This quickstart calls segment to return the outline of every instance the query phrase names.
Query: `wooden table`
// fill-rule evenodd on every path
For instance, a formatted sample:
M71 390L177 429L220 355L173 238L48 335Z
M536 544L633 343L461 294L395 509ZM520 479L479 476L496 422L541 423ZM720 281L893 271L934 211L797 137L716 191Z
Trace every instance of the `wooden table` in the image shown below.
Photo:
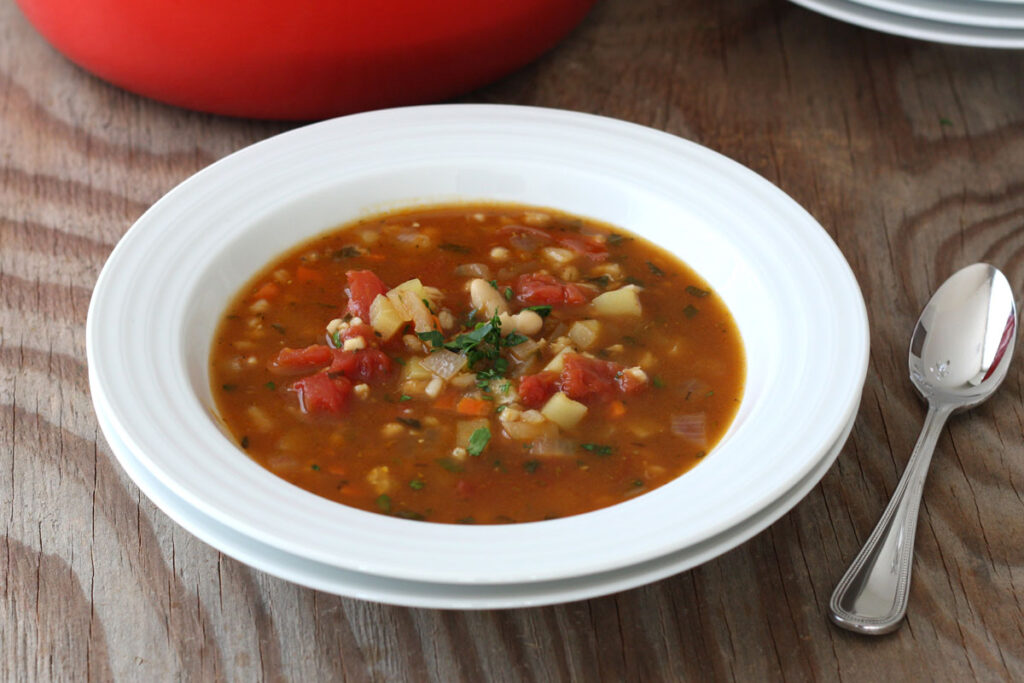
M839 23L780 0L603 0L565 42L531 66L461 101L530 104L599 113L663 129L720 151L777 183L824 225L854 268L869 309L872 355L859 416L836 465L795 509L753 540L694 570L621 594L560 606L506 611L458 612L381 606L305 589L248 568L190 536L147 500L119 467L96 425L87 380L83 331L91 288L113 244L148 206L181 180L227 153L290 127L285 124L226 119L171 108L116 89L67 62L37 35L9 0L0 0L0 679L239 680L590 680L1024 679L1024 363L1019 360L999 395L969 414L954 418L939 443L922 510L908 620L896 634L872 640L835 629L824 615L828 595L885 506L913 446L924 412L906 377L907 338L921 306L946 275L979 259L1003 268L1018 293L1024 287L1024 53L943 46L890 36Z

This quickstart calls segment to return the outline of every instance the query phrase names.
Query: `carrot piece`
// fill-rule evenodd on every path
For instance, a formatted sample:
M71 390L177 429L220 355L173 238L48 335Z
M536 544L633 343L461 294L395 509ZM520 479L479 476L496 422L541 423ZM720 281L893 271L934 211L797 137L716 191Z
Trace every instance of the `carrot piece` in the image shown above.
M608 417L614 419L622 417L626 412L625 404L622 401L616 400L611 402L608 408Z
M473 416L484 416L489 414L493 408L493 403L485 400L465 396L460 399L456 405L456 410L459 414Z
M324 276L320 271L300 265L297 267L295 276L297 281L301 283L318 282L324 281Z
M264 299L268 300L272 299L280 293L280 288L275 282L267 282L260 287L252 296L252 300Z

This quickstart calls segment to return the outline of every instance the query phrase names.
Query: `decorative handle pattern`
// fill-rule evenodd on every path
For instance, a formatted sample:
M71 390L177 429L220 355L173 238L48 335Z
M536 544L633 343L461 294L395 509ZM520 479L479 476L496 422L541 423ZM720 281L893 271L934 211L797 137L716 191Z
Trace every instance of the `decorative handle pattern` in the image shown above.
M879 635L891 632L899 626L906 612L912 564L914 539L922 491L934 449L942 429L954 409L950 406L930 406L920 436L893 496L869 538L838 584L831 598L829 607L831 620L839 626L863 634Z

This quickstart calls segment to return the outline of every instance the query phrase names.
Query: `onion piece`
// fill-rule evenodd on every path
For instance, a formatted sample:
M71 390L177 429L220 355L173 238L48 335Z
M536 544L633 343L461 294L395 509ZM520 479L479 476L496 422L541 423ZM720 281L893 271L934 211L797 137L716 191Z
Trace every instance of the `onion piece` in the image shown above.
M467 365L467 356L445 349L441 349L420 360L420 365L439 377L444 380L449 380Z
M533 441L529 450L530 455L563 456L572 456L576 452L575 444L571 439L552 437L544 437Z
M703 411L698 413L675 415L671 417L671 431L678 436L697 445L705 446L707 442L706 421L706 415Z
M467 264L459 264L454 270L454 274L459 277L464 277L481 278L487 280L491 280L491 271L488 265L480 263L471 263Z

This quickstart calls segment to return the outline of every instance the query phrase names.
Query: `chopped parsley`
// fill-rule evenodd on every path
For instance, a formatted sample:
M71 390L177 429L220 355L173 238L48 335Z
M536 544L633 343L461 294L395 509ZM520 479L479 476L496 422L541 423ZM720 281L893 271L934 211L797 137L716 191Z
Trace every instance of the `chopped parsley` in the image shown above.
M421 479L416 478L409 482L409 487L414 490L418 491L423 489L426 483Z
M657 388L664 388L666 385L664 381L658 376L654 376L652 379L652 385Z
M627 276L624 280L628 283L639 287L643 287L645 286L642 280L639 279L632 276Z
M342 248L334 252L332 256L336 260L343 258L355 258L361 256L361 251L358 247L349 245Z
M396 420L401 423L412 429L421 429L422 425L420 421L416 419L412 418L396 417Z
M376 504L381 511L388 513L391 511L391 501L390 497L385 494L381 494L376 500Z
M320 466L316 464L312 464L310 468L314 471L319 471L321 470Z
M439 349L445 347L444 337L438 330L431 330L426 332L417 333L417 336L422 340L430 343L434 349Z
M412 397L406 394L401 394L399 398L399 402L403 402L407 401L412 400Z
M340 348L342 345L341 334L341 330L336 330L331 337L332 345L336 348Z
M710 293L710 290L706 290L690 285L685 288L686 292L692 296L699 298L707 297Z
M692 319L698 314L699 310L695 307L691 305L687 305L683 310L684 316L688 319Z
M607 244L613 246L617 246L627 241L631 241L633 238L622 236L624 235L614 233L610 233L606 239Z
M471 252L470 248L463 245L452 243L444 243L437 245L440 249L454 253L467 254Z
M229 392L234 390L238 388L236 384L231 384L227 383L229 384L222 384L222 389Z
M579 446L584 450L594 453L600 456L607 456L612 454L614 448L610 445L591 443L584 443Z
M273 328L281 334L284 335L286 334L286 328L280 324L274 323L270 325Z
M470 436L467 447L467 453L472 456L479 456L490 441L491 437L491 433L488 427L482 427L475 430Z
M647 261L646 263L651 273L657 277L663 277L666 273L656 265L650 261Z
M514 293L511 287L506 287L504 291L504 295L506 300L511 301L513 297Z
M523 310L529 310L535 312L543 318L547 316L551 313L552 306L548 305L536 305L532 306L528 306Z
M440 458L434 461L447 471L454 473L459 473L463 471L463 467L457 462L448 458Z
M276 389L276 385L273 381L269 381L264 385L267 389L272 391Z
M526 472L531 474L535 472L539 468L540 464L540 460L529 460L524 463L523 467Z

